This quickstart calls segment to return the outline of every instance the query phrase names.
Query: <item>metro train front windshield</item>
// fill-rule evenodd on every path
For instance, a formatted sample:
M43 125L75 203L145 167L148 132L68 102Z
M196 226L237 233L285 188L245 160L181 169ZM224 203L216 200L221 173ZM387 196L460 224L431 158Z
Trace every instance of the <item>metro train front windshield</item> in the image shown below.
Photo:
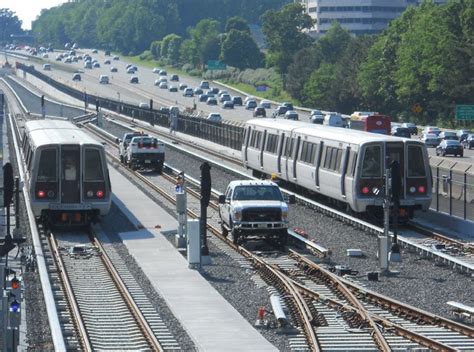
M262 200L279 201L283 201L282 195L279 188L275 186L239 186L235 188L233 195L233 200L239 200L243 201L252 200Z

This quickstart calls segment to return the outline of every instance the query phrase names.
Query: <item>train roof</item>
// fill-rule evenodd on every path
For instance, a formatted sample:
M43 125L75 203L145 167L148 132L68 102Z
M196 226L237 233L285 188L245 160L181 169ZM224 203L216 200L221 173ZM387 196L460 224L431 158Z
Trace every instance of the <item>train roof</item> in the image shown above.
M85 144L98 145L102 146L103 145L70 122L59 120L36 120L34 121L29 121L25 123L25 131L29 136L30 141L36 146L58 144Z
M298 121L293 121L284 119L264 118L248 120L246 123L262 127L263 128L271 128L290 132L301 133L305 135L325 138L326 139L344 141L356 144L360 144L366 142L374 142L387 141L400 142L403 138L373 133L346 128L317 125L310 123Z

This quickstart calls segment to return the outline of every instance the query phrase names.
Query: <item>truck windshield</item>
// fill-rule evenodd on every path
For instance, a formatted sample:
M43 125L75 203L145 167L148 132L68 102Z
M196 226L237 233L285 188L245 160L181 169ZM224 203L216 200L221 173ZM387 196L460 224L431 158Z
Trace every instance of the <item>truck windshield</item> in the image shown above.
M283 201L282 195L279 188L275 186L239 186L235 188L233 195L233 200L264 200Z

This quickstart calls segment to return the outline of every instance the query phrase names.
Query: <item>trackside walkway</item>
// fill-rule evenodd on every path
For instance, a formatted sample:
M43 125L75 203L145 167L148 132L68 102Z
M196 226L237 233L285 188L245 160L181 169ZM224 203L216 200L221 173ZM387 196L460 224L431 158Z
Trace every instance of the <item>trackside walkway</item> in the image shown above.
M200 351L277 351L276 347L271 344L200 275L198 271L189 269L187 261L159 231L164 232L177 229L177 221L139 190L126 178L117 171L110 167L110 176L114 194L113 201L133 223L139 226L142 230L120 234L121 239L156 289L165 300L175 316L180 322Z

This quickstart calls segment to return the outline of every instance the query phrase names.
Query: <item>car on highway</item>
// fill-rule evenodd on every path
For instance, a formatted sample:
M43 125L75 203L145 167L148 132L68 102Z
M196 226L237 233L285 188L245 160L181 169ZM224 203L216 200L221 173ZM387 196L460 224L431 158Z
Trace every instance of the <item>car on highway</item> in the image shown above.
M193 97L194 95L193 89L188 87L189 88L185 88L183 92L183 96L188 97Z
M441 131L438 127L432 126L428 126L423 130L423 134L436 134L438 136L441 132Z
M239 96L234 96L232 97L232 101L235 107L235 105L243 106L241 105L243 105L242 98Z
M187 84L182 83L180 84L179 85L179 90L184 90L188 87Z
M178 87L173 85L170 85L168 90L170 91L168 92L178 92Z
M159 73L160 76L166 76L167 75L167 71L165 70L160 70Z
M156 67L154 68L153 68L152 72L157 74L162 70L160 68Z
M225 109L233 109L234 107L234 105L232 101L231 100L227 100L222 103L222 108Z
M99 83L102 84L109 84L109 77L106 75L100 75L99 78Z
M311 123L318 124L323 124L324 120L324 114L319 110L312 110L311 113L310 118L309 118Z
M202 89L210 89L210 86L208 81L201 81L200 84L199 88L200 87Z
M474 134L469 134L462 142L464 148L469 150L473 148L474 148Z
M134 71L133 67L129 66L131 67L128 67L126 73L129 74L133 74L135 73L135 69Z
M206 102L208 98L208 95L206 94L200 94L198 98L199 102Z
M162 89L168 89L168 83L166 82L160 82L159 84L159 88Z
M418 128L415 123L408 122L401 124L401 127L408 128L410 132L410 134L415 135L419 134L418 133Z
M74 73L73 77L72 78L73 81L81 81L81 75L78 73Z
M411 133L409 129L405 127L400 126L396 126L391 128L391 135L405 138L411 138Z
M253 117L257 117L261 116L262 117L266 117L266 111L264 107L260 106L259 106L255 108L253 112Z
M251 110L257 107L257 103L256 100L251 99L249 100L245 103L245 109L250 110Z
M93 68L100 68L100 66L101 68L100 63L96 62L94 63L93 64Z
M274 118L281 116L283 116L288 110L286 106L280 105L273 111L272 116Z
M207 105L217 105L217 99L214 97L208 97L208 98L206 102Z
M84 63L84 68L87 69L92 69L92 62L88 60L87 59Z
M267 100L263 100L260 102L260 106L266 109L271 109L271 102Z
M421 140L427 147L431 146L432 147L436 147L440 144L441 140L436 134L432 133L424 133L421 138Z
M105 59L107 60L104 60L104 65L112 64L110 63L112 62L108 59Z
M208 93L217 94L219 93L219 88L215 87L210 87L208 91Z
M299 116L297 112L293 110L289 110L285 113L284 117L285 119L292 120L296 121L299 120Z
M140 109L141 108L146 109L150 109L150 107L149 103L141 102L139 104Z
M175 82L179 81L179 76L177 74L173 74L172 76L171 74L170 81L177 81Z
M455 132L446 131L442 131L439 135L439 137L443 140L458 140L458 138Z
M117 68L112 66L110 69L110 72L118 72L118 69Z
M97 54L98 52L98 50L97 49L94 49L93 48L92 53Z
M293 104L288 102L284 102L280 105L287 107L287 110L292 111L290 110L294 110Z
M138 84L139 82L139 80L137 76L131 76L129 82L132 83Z
M467 138L468 134L469 135L473 133L469 130L467 129L461 129L457 131L456 134L460 141L462 141Z
M51 65L49 64L44 64L43 66L43 70L48 71L52 70L51 69Z
M207 120L211 121L212 122L221 122L222 120L222 116L218 113L210 113L207 118Z
M119 60L119 56L115 56L114 55L113 60L118 61Z
M463 147L458 140L443 140L436 148L436 154L437 156L442 155L442 156L451 155L463 157Z
M44 58L49 58L49 55L46 53L41 56Z
M221 90L223 89L219 90L218 95L219 95L219 99L222 95L227 94L227 95L229 94L227 90Z
M194 89L194 95L198 96L202 94L203 94L203 90L200 88L198 87Z
M231 96L227 93L223 93L225 94L220 94L219 98L220 102L231 101Z

